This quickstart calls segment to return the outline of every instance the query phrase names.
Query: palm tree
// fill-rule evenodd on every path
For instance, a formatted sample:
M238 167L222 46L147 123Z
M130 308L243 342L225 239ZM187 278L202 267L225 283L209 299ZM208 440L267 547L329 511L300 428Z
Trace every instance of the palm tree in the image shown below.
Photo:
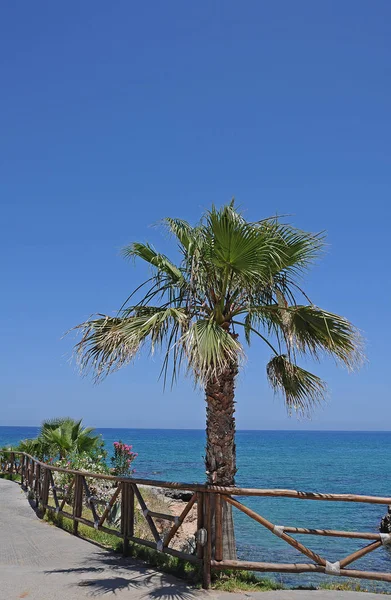
M68 417L64 418L59 418L47 421L43 423L38 439L44 449L44 453L52 457L58 455L63 458L72 452L76 452L79 454L84 452L89 453L95 449L100 441L100 436L91 435L94 429L89 427L84 429L82 426L82 420L76 421Z
M39 459L43 459L45 452L42 444L42 440L38 437L36 438L28 438L23 440L18 444L17 449L18 451L26 453L34 457Z
M212 207L195 227L180 219L165 218L164 224L177 240L181 257L178 266L148 244L134 243L123 250L125 258L139 258L152 266L152 276L131 294L116 316L99 315L77 326L83 336L75 348L83 372L93 371L96 381L129 363L147 342L152 352L162 347L164 351L162 372L165 383L169 372L174 383L183 365L205 391L206 401L206 466L207 482L212 485L232 486L235 482L236 466L234 403L236 378L244 358L243 342L249 344L255 338L266 344L271 352L271 358L266 367L267 377L274 391L282 393L289 412L305 413L324 398L327 386L320 378L298 365L298 359L305 354L318 359L322 353L332 356L352 370L361 361L361 345L359 333L347 319L319 308L310 301L300 286L300 276L315 261L323 246L323 236L302 231L283 223L275 217L253 222L247 222L232 202L220 209ZM228 514L226 521L231 547L224 553L227 558L234 556L231 520ZM137 293L140 297L137 302L131 301Z

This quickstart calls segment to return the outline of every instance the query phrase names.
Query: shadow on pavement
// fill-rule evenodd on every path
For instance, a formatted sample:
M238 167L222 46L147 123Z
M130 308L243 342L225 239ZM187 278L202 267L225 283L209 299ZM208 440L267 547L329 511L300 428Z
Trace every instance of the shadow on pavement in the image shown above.
M149 598L157 600L193 600L196 595L188 586L169 575L155 571L144 565L128 559L116 556L108 552L96 553L96 554L88 559L88 565L65 569L56 569L45 571L45 575L58 574L101 574L97 578L93 577L71 584L71 587L79 587L90 588L86 595L94 597L117 593L124 590L139 590L137 597L142 598ZM107 573L107 577L103 577L103 573ZM97 566L91 566L92 561Z

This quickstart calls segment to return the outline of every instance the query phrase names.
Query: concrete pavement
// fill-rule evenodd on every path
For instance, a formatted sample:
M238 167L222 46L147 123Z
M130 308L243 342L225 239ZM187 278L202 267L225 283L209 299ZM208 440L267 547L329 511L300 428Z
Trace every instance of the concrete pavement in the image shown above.
M30 600L79 600L103 596L123 600L259 600L379 600L382 596L352 592L322 591L282 591L258 593L243 592L230 594L221 592L194 590L179 579L156 571L135 560L125 559L38 519L18 484L0 479L0 600L17 600L23 598Z

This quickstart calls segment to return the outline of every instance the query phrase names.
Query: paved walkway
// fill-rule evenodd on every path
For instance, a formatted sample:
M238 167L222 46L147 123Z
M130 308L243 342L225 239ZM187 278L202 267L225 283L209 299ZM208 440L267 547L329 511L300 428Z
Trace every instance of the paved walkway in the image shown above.
M145 566L141 562L125 559L39 520L30 506L18 484L0 479L0 600L14 600L24 598L28 600L78 600L103 596L119 600L244 600L248 599L259 600L376 600L385 597L372 594L360 594L351 592L321 591L284 591L261 593L244 593L232 594L193 590L176 578L158 572Z

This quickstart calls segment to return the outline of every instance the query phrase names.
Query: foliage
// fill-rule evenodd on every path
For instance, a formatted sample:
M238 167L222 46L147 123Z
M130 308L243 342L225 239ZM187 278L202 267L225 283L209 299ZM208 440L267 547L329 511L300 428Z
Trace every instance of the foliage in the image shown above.
M79 536L97 543L107 548L109 548L117 552L120 552L122 548L122 541L117 537L79 523L79 527L78 532ZM43 519L71 533L73 530L73 520L61 515L57 515L54 510L47 510ZM83 516L88 518L90 516L84 508ZM67 508L70 509L69 505Z
M268 379L274 391L283 393L289 411L305 413L325 396L326 386L320 378L297 365L301 355L309 355L317 359L323 354L330 355L350 369L357 367L362 359L360 335L353 325L345 318L320 308L310 301L300 285L300 277L314 262L323 250L324 235L305 232L282 222L276 216L253 222L246 221L233 202L219 209L214 207L204 214L199 224L194 226L180 219L165 218L164 226L175 237L182 260L176 265L166 256L158 252L150 245L136 242L125 248L123 253L126 258L141 259L152 267L152 276L132 292L116 316L99 315L77 326L83 336L75 348L82 372L92 371L97 380L129 363L147 342L152 352L164 348L163 373L165 382L170 370L173 383L183 365L203 387L210 378L218 378L233 363L244 359L244 342L250 345L254 337L264 342L273 354L267 368ZM238 338L241 330L244 338Z
M362 582L352 579L354 578L336 582L321 583L319 589L340 591L363 592L367 592L381 594L387 594L387 592L382 589L382 584L375 582L370 581L366 582Z
M91 453L95 450L100 441L100 436L92 435L94 429L90 427L86 428L82 428L82 420L76 421L68 417L44 422L40 432L39 437L47 447L47 451L53 456L59 455L61 458L72 453Z
M33 439L26 439L21 441L17 448L20 451L24 452L44 461L54 460L77 454L87 454L92 457L101 456L105 458L106 454L101 436L97 435L93 435L94 429L89 427L83 429L82 420L74 420L68 417L46 420L42 425L38 437Z
M0 448L0 460L9 461L11 458L12 449L11 447L7 447L3 446L5 447Z
M269 578L261 578L252 572L241 570L225 570L221 571L212 571L212 588L217 590L229 592L250 591L256 592L278 590L284 589L283 585Z
M90 472L98 474L109 474L109 470L102 454L92 458L87 452L79 453L75 451L64 458L60 459L52 464L53 466L71 470ZM100 502L105 503L110 500L113 493L113 485L111 481L97 478L89 477L87 480L90 491ZM52 471L55 483L63 492L67 496L69 487L74 477L72 473Z
M18 445L17 448L18 451L24 452L41 460L44 456L45 451L44 446L41 439L38 437L36 438L30 438L22 440Z
M114 449L114 454L111 459L112 467L112 473L117 476L128 477L136 471L130 466L137 456L137 453L132 452L132 446L125 444L120 440L113 443Z
M0 479L19 482L21 481L20 475L16 474L0 473Z

